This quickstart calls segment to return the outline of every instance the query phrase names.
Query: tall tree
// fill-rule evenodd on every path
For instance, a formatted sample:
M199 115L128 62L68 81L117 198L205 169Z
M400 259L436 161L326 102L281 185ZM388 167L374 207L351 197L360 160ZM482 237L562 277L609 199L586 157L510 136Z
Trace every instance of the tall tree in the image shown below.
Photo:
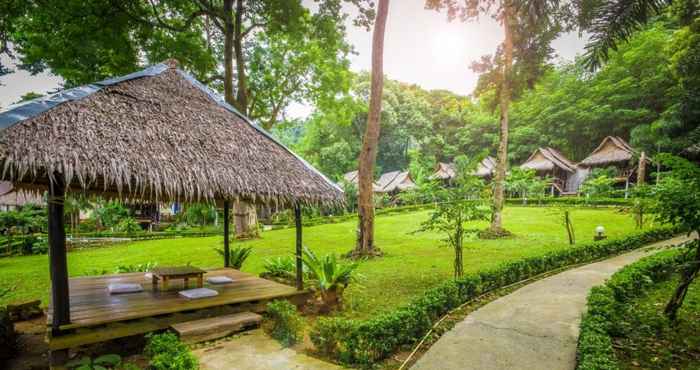
M377 155L380 127L383 85L384 80L383 69L383 58L385 27L388 14L389 0L379 0L378 9L373 32L372 55L371 88L367 125L363 141L362 149L359 159L359 195L358 202L359 230L356 248L351 253L354 257L371 256L381 254L374 244L374 223L373 182L374 166Z

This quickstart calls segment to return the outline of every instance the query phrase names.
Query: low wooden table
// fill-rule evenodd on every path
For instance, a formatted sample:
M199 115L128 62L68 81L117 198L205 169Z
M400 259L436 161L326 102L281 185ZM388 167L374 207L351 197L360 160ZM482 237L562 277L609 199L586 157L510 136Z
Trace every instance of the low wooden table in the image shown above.
M151 271L154 290L158 290L158 281L162 280L162 290L168 290L170 280L177 279L184 279L184 287L187 288L190 278L197 278L197 288L203 288L203 276L205 272L204 270L190 266L179 266L177 267L159 267L155 268Z

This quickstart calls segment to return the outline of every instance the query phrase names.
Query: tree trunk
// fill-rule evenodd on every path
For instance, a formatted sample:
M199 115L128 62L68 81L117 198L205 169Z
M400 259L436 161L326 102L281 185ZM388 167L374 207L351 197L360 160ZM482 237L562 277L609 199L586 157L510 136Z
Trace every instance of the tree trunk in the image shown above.
M570 246L575 244L575 235L573 225L571 221L570 215L570 211L565 211L565 225L567 232Z
M235 106L237 104L233 94L233 36L234 32L233 13L233 0L224 0L223 9L224 31L224 97L226 102Z
M504 17L503 21L505 34L504 47L504 61L501 90L500 95L500 137L498 150L496 171L494 181L494 189L492 211L490 230L495 234L499 234L503 232L502 221L502 212L504 205L504 193L507 162L508 132L508 112L511 94L510 78L513 48L511 22L512 11L511 5L508 1L504 1Z
M236 107L242 114L247 115L248 113L248 96L246 76L242 42L242 22L244 10L243 4L243 0L236 0L236 16L233 44L236 58L237 78L237 86Z
M455 240L456 245L455 246L454 274L455 278L459 278L463 276L463 230L460 222L460 226L458 226L457 234Z
M637 180L637 185L642 185L645 183L646 171L646 155L644 151L642 151L640 157L638 169Z
M237 239L245 239L256 238L259 236L257 226L257 213L255 207L246 201L239 200L234 203L234 213L235 233Z
M355 256L372 256L380 253L374 245L374 223L373 182L374 163L376 159L379 139L383 83L383 49L386 21L388 12L389 0L379 0L378 9L373 34L371 84L368 119L359 160L359 189L358 204L359 230L356 248L351 254Z
M672 321L676 320L678 311L682 305L690 285L698 275L700 271L700 241L696 240L693 244L695 256L681 272L681 279L672 297L666 306L664 312L667 317Z

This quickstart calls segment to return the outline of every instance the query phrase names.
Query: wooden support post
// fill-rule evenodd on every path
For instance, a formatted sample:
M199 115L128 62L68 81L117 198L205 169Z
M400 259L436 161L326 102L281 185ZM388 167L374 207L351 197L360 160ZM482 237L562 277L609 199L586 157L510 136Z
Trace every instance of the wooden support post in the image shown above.
M297 290L303 290L303 274L302 251L302 224L301 207L297 204L294 209L295 220L296 236L296 284Z
M70 324L70 308L69 287L67 263L67 256L65 242L64 208L65 192L65 182L62 174L56 174L54 182L49 186L48 205L48 233L49 255L49 266L51 282L51 298L53 313L51 325L52 337L61 335L60 326ZM50 363L52 367L59 367L64 365L68 358L68 350L50 352Z
M224 267L230 267L230 247L229 238L230 230L229 232L230 220L230 201L226 200L224 203L224 218L223 222L224 222L223 228L224 232Z

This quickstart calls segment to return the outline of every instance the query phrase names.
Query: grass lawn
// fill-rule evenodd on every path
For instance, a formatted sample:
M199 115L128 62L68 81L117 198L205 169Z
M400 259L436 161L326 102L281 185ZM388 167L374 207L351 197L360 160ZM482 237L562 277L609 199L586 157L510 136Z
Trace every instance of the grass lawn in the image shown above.
M429 211L381 216L376 221L376 243L385 253L384 257L364 262L360 265L361 282L348 288L344 315L351 317L366 317L375 312L388 309L407 302L414 296L452 276L452 249L442 246L442 236L436 233L408 234L418 228L421 221L428 217ZM495 266L503 262L568 247L565 230L551 209L543 208L510 207L505 210L505 227L516 235L512 238L503 240L474 240L466 243L464 262L466 273ZM75 251L68 254L70 276L86 275L95 270L113 271L116 266L150 262L166 265L191 263L199 267L219 267L224 263L213 248L223 246L222 237L205 237L142 241L108 247ZM46 255L0 258L0 290L11 289L9 293L0 299L0 306L12 301L41 298L46 305L49 285L48 260ZM615 209L575 209L572 215L579 242L591 241L596 225L604 225L609 236L614 238L635 231L632 217ZM304 228L304 243L319 254L348 252L355 242L356 220L342 223ZM261 239L239 243L253 246L254 250L242 270L259 274L266 258L292 254L294 249L294 228L264 232ZM488 225L484 222L478 226L484 228Z
M678 315L678 321L673 327L663 314L663 309L670 298L678 283L678 279L672 279L658 285L644 296L633 302L623 324L625 331L624 335L614 339L617 355L621 369L700 369L700 281L695 281L690 287L682 307Z

